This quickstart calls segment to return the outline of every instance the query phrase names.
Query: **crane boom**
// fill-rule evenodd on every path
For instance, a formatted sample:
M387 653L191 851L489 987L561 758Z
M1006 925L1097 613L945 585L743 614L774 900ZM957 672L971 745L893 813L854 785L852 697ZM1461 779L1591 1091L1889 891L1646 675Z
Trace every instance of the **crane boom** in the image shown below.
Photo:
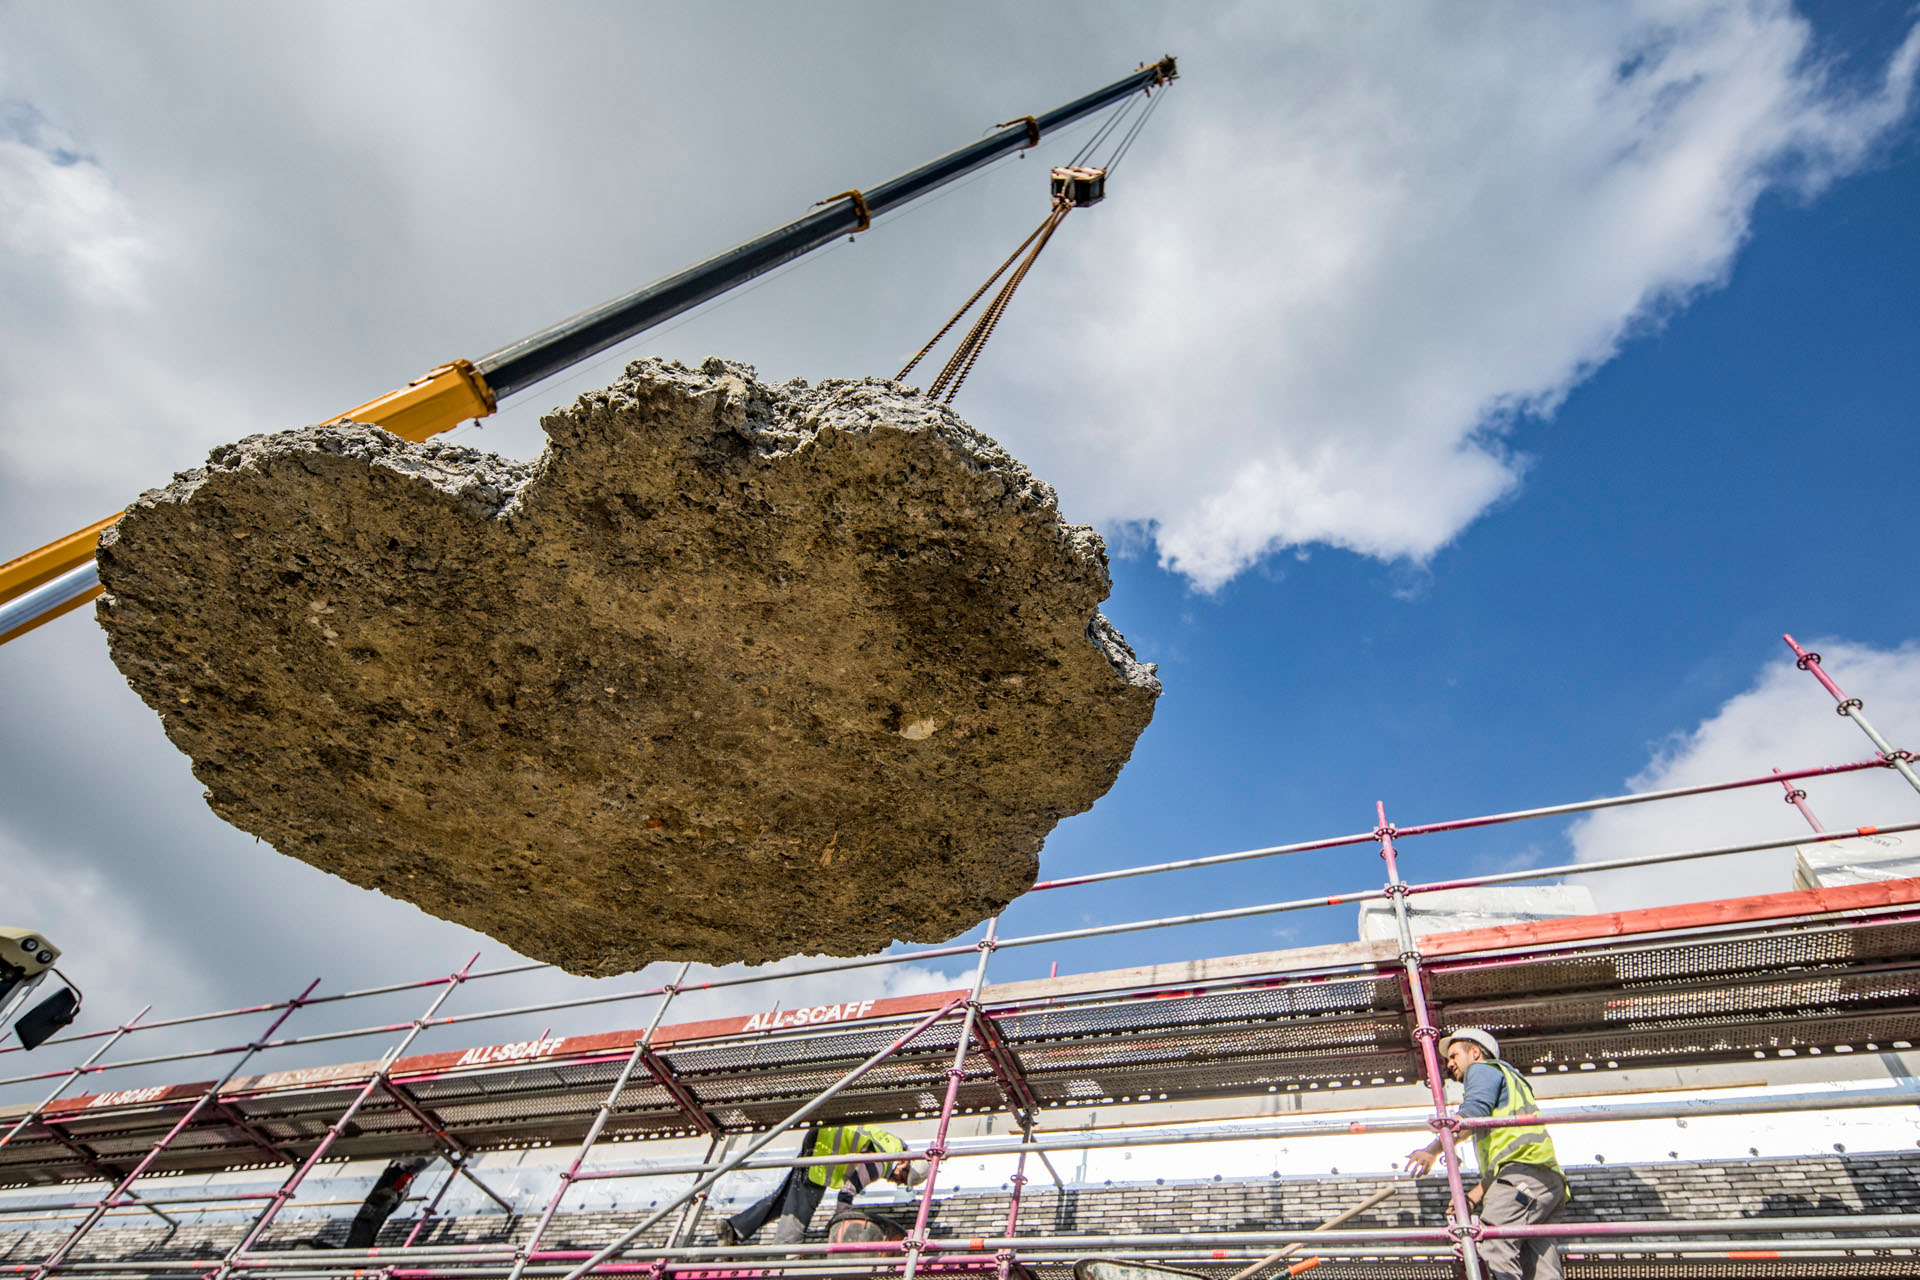
M521 392L585 359L843 236L867 229L873 217L902 206L1005 155L1036 145L1047 133L1137 93L1168 83L1177 75L1175 58L1168 56L1042 115L1018 118L979 139L864 192L856 189L830 198L813 212L695 265L552 326L473 361L455 359L409 384L348 411L335 419L374 424L415 442L494 412L500 398ZM118 513L0 566L0 645L87 602L102 592L92 558L99 534L119 519Z

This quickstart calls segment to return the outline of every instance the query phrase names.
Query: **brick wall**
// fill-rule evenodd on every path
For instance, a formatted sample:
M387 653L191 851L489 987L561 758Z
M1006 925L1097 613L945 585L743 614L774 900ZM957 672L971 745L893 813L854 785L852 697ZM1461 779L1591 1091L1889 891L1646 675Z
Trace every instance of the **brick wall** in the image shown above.
M1861 1213L1920 1213L1920 1152L1802 1158L1576 1167L1568 1171L1575 1195L1565 1218L1584 1221L1632 1218L1742 1218ZM1310 1227L1388 1184L1384 1178L1287 1178L1090 1186L1061 1191L1044 1182L1031 1185L1021 1204L1019 1235L1100 1234L1275 1230ZM237 1241L243 1227L232 1223L167 1227L158 1223L95 1229L75 1256L92 1260L218 1258ZM931 1230L944 1238L1001 1235L1009 1202L1005 1192L956 1194L937 1201ZM1437 1177L1400 1185L1395 1194L1352 1226L1440 1225L1444 1221L1445 1183ZM505 1244L522 1240L543 1206L530 1203L510 1229L500 1213L441 1220L422 1236L421 1244ZM647 1212L559 1214L547 1236L551 1248L592 1247L608 1243ZM278 1222L263 1245L267 1249L343 1239L351 1212L338 1219ZM65 1230L0 1232L0 1264L34 1261L59 1243ZM396 1217L381 1236L382 1246L401 1244L412 1223ZM910 1204L905 1197L862 1204L901 1216ZM714 1232L709 1218L689 1243L711 1244ZM816 1236L831 1215L831 1196L815 1218ZM664 1226L643 1237L652 1244L664 1240Z

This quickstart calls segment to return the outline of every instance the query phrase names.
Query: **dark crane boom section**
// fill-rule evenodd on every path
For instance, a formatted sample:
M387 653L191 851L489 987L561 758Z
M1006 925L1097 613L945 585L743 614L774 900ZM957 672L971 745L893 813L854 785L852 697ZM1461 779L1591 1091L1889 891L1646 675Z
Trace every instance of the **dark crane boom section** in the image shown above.
M869 190L836 197L830 205L679 272L546 329L481 358L474 366L496 396L512 395L622 341L844 236L867 228L872 218L903 206L999 158L1034 145L1048 133L1175 77L1175 60L1171 56L1041 116L1022 119Z
M1038 144L1047 133L1176 78L1176 61L1170 55L1104 87L1046 113L1001 125L988 135L869 190L840 193L809 214L686 269L497 350L475 362L455 360L402 387L332 419L378 425L406 439L420 441L496 411L498 398L521 392L583 360L846 235L867 229L873 217L903 206L1003 156ZM99 533L118 521L118 513L57 541L0 565L0 645L85 603L102 591L92 562Z

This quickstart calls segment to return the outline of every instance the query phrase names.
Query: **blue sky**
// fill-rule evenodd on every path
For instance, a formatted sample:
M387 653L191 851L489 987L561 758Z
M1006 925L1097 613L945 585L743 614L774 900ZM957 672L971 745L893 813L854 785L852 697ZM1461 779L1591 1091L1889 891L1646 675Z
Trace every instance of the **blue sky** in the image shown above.
M1524 484L1421 567L1326 548L1280 556L1207 596L1139 554L1117 558L1110 614L1142 653L1159 659L1168 693L1122 782L1093 813L1065 824L1048 844L1046 874L1061 875L1176 857L1365 830L1377 799L1401 825L1614 793L1650 762L1670 735L1701 723L1785 654L1782 630L1894 651L1920 637L1920 582L1902 544L1920 462L1920 235L1920 143L1909 121L1869 166L1813 199L1778 192L1762 199L1730 277L1634 337L1548 417L1521 421L1510 440L1526 460ZM1106 889L1107 910L1158 915L1367 887L1380 882L1380 860L1365 850L1318 853ZM1562 823L1552 821L1403 846L1405 875L1421 880L1573 858ZM1836 54L1863 62L1901 36L1903 12L1892 5L1819 13ZM1261 925L1228 926L1247 949L1349 939L1352 912L1333 908ZM1178 956L1197 930L1104 945L1106 964ZM1879 810L1833 812L1827 824L1912 820L1917 799L1883 784ZM1792 815L1769 788L1744 803L1793 835ZM1803 711L1830 716L1827 695L1803 676ZM1755 772L1830 762L1812 754L1762 763ZM1881 723L1898 743L1920 727Z
M271 12L204 4L167 23L87 5L0 13L0 212L0 530L19 550L83 524L234 436L317 419L456 355L480 352L797 213L810 199L899 170L999 119L1069 97L1169 48L1187 69L1107 203L1068 225L957 405L1060 488L1068 516L1099 523L1116 551L1109 613L1167 685L1155 719L1113 792L1048 840L1046 876L1366 829L1376 799L1402 824L1867 754L1809 678L1780 679L1781 630L1816 641L1896 742L1920 737L1920 615L1909 543L1920 380L1920 142L1911 108L1912 13L1901 4L1670 3L1635 9L1333 22L1304 10L1057 6L1010 52L988 19L924 12L889 33L861 21L793 23L753 8L566 8L544 18L486 6L441 44L432 11L340 6L298 32ZM451 966L486 941L271 854L205 812L197 785L79 615L0 652L0 704L9 707L0 837L20 902L73 950L106 1018L152 998L166 1011L263 999L323 971L336 986ZM769 378L889 372L1035 221L1035 165L1011 165L529 397L460 441L531 457L539 411L610 377L634 353L747 358ZM1023 900L1006 917L1016 933L1376 886L1380 862L1365 848ZM1412 880L1795 831L1775 793L1638 827L1539 824L1406 846ZM1352 908L1002 957L998 978L1352 938ZM1833 825L1912 818L1920 800L1879 777L1811 789ZM1712 879L1613 885L1609 902L1787 887L1778 858ZM631 76L631 49L672 50L653 82ZM944 985L950 964L887 988ZM1597 66L1592 94L1558 95Z
M1730 279L1630 342L1547 419L1523 422L1512 441L1528 458L1523 487L1419 569L1329 549L1284 556L1207 597L1138 555L1117 560L1110 614L1141 652L1160 659L1168 693L1122 784L1093 813L1064 825L1047 847L1049 875L1159 860L1168 849L1229 850L1366 829L1376 798L1403 825L1620 791L1670 734L1704 720L1785 653L1782 630L1894 650L1920 637L1920 587L1903 533L1920 468L1920 235L1920 147L1910 126L1876 164L1810 201L1778 194L1763 200ZM1158 914L1212 908L1220 891L1251 903L1377 884L1378 858L1330 851L1216 872L1114 892L1114 902ZM1572 857L1558 823L1528 823L1456 840L1438 867L1409 842L1404 859L1410 880L1503 869L1519 856L1557 864ZM1350 937L1347 911L1283 918L1301 944ZM1917 799L1883 785L1884 820L1912 820ZM1829 716L1827 695L1803 676L1806 708ZM1125 964L1139 943L1114 944L1108 959ZM1829 761L1812 755L1773 762L1786 769ZM1772 791L1749 802L1772 818Z
M1165 848L1221 850L1365 829L1377 798L1402 825L1610 793L1643 766L1666 734L1704 719L1785 652L1778 633L1835 636L1890 650L1920 637L1920 601L1912 561L1899 550L1920 456L1914 408L1920 389L1920 246L1912 216L1920 204L1920 152L1909 133L1881 164L1811 201L1767 199L1731 279L1629 346L1573 393L1551 421L1525 423L1514 441L1530 457L1524 487L1419 570L1328 549L1286 557L1206 598L1141 557L1117 559L1110 613L1141 652L1159 658L1168 692L1126 778L1094 813L1066 824L1048 845L1049 874L1158 860ZM1233 891L1259 901L1374 884L1378 859L1327 852L1234 873ZM1538 845L1554 863L1569 855L1553 824L1529 824L1475 836L1456 856L1485 871ZM1344 939L1351 921L1334 911L1289 920L1303 942ZM1206 895L1170 900L1165 882L1135 905L1207 910ZM1911 815L1915 801L1887 787L1886 815ZM1807 707L1826 715L1827 697L1806 678ZM1408 875L1421 878L1418 842L1408 844ZM1466 870L1452 860L1426 878Z

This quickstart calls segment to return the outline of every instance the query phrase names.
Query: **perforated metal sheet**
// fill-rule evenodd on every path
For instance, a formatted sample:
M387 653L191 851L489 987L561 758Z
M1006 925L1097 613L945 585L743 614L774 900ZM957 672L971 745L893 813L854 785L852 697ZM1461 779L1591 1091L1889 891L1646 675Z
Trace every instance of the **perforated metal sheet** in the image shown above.
M1920 919L1804 920L1770 928L1572 946L1551 953L1429 965L1436 1013L1443 1025L1484 1025L1502 1033L1508 1057L1523 1067L1547 1070L1730 1060L1920 1044ZM1197 994L1156 989L1012 1008L994 1021L1036 1099L1047 1109L1128 1100L1201 1098L1417 1080L1418 1067L1395 965ZM668 1046L660 1056L704 1113L728 1130L761 1128L778 1121L913 1025L907 1017L832 1030L777 1031L723 1041ZM463 1143L482 1148L578 1140L625 1060L601 1053L590 1059L497 1063L400 1083ZM939 1107L959 1028L951 1021L934 1026L822 1109L823 1120L931 1115ZM360 1088L349 1082L232 1097L225 1103L267 1142L297 1155L311 1151ZM93 1109L61 1118L62 1127L105 1165L131 1166L179 1119L191 1101ZM271 1159L259 1140L210 1108L154 1164L155 1171L225 1169ZM426 1139L410 1113L376 1090L335 1146L340 1155L368 1156L420 1147ZM657 1081L637 1074L622 1095L607 1132L616 1137L682 1136L697 1125ZM89 1177L82 1157L31 1129L0 1151L0 1186ZM1005 1099L984 1055L968 1055L957 1106L963 1111L1001 1110Z
M1880 960L1898 960L1920 955L1920 920L1894 919L1792 925L1748 931L1729 939L1676 939L1653 943L1596 943L1539 956L1487 961L1441 960L1425 966L1434 998L1444 1001L1512 994L1534 994L1665 982L1696 982L1716 976L1738 976L1814 966L1850 966Z

